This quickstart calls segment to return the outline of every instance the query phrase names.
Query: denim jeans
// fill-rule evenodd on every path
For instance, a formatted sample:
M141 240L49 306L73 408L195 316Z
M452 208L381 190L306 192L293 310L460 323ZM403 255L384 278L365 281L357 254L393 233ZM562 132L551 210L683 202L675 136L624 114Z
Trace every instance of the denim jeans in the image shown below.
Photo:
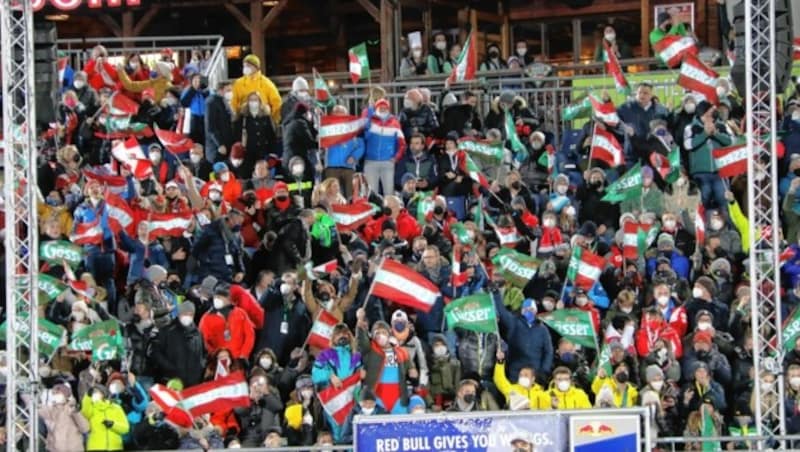
M697 173L692 176L699 187L701 194L701 203L707 208L715 207L723 212L727 212L727 202L725 198L726 187L719 175L712 173Z
M113 251L101 251L91 251L86 255L85 262L87 271L93 275L98 286L104 287L108 294L108 306L110 314L117 316L117 296L114 279L115 255Z

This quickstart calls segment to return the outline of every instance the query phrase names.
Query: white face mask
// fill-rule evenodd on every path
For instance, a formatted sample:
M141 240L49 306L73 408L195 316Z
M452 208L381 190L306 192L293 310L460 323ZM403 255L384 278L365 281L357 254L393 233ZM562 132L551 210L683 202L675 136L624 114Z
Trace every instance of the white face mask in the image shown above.
M257 101L249 101L248 104L248 108L250 112L254 114L259 112L260 107L260 103Z
M576 212L575 213L575 209L573 206L569 206L565 208L565 212L567 216L572 217L574 217Z
M291 169L292 175L296 177L301 177L304 173L304 166L302 165L293 165Z
M116 382L111 384L109 388L109 392L112 394L119 394L123 391L124 387L121 383Z
M616 35L616 34L612 32L613 33L606 33L604 36L607 41L611 42L615 41Z
M711 329L712 325L710 322L698 322L697 327L698 330L701 331L706 331Z
M562 380L557 382L557 387L559 391L563 392L567 392L571 386L571 382L566 380Z
M149 156L150 161L153 163L158 163L161 159L161 154L156 152L151 152Z
M187 327L193 324L193 317L189 316L180 316L179 319L180 323L185 327Z
M226 301L221 298L214 298L213 303L213 305L216 310L220 310L225 307L226 303L224 302Z
M774 384L774 382L770 382L762 381L761 384L762 388L766 390L770 390L773 388Z
M795 121L800 121L800 111L799 109L795 109L792 113L791 118ZM76 84L77 86L77 83Z
M230 173L226 171L220 175L220 180L223 182L228 182L230 178Z
M61 393L57 393L53 395L53 403L60 405L65 403L66 401L66 397Z
M272 365L272 359L268 357L264 357L259 359L259 365L264 369L270 369Z
M586 306L588 302L588 298L584 297L578 297L575 301L576 305L580 307Z
M686 184L687 180L685 177L681 176L675 181L675 185L678 187L682 187Z
M555 306L554 302L547 300L542 302L543 308L546 311L552 311L555 307Z
M374 337L376 342L379 346L384 347L388 344L388 335L381 333L382 334L378 334Z
M696 105L695 103L686 103L684 106L684 108L685 112L689 114L693 114L695 113Z
M203 157L201 155L197 154L191 154L190 157L190 161L194 164L201 162Z
M669 300L669 296L662 296L664 295L656 297L656 300L659 305L664 306L668 304Z
M374 413L375 409L374 407L370 408L366 408L362 407L361 410L363 415L371 415Z
M525 47L521 47L516 49L517 55L520 57L524 57L527 53L527 48Z
M440 357L446 356L447 352L447 346L438 345L432 348L435 356Z
M627 314L631 312L632 312L632 307L620 307L620 311ZM627 327L626 328L627 330Z
M696 287L692 289L692 296L695 298L699 298L703 297L704 293L703 289Z
M243 161L243 159L231 159L231 163L235 169L242 165Z
M710 228L714 230L718 230L722 229L724 224L722 220L718 219L712 219L710 222Z
M375 113L377 117L382 120L386 120L389 116L391 114L387 111L379 111Z
M413 51L412 49L412 54L413 58L417 59L421 57L422 55L422 51L419 49L414 49Z
M280 291L282 295L287 295L293 292L290 284L286 283L282 283L280 286Z
M664 222L664 228L668 229L669 230L674 230L676 226L676 221L674 220L667 220L665 221Z
M794 389L800 389L800 376L789 377L789 382L790 386Z
M434 45L436 49L442 51L446 50L447 46L447 43L444 41L436 41Z
M716 86L716 92L718 96L723 97L727 95L727 90L726 88L722 86L718 86L717 88Z
M97 392L93 394L91 398L94 403L97 403L102 401L103 400L103 396L101 393Z
M304 389L299 393L301 393L301 397L305 399L310 399L313 395L313 390L311 389Z
M545 227L554 227L555 225L555 220L550 218L546 219L545 219L543 223Z
M664 381L662 380L658 380L650 382L651 387L657 391L659 391L660 392L664 384Z
M528 377L519 377L518 382L519 385L525 388L529 388L531 385L531 379Z
M247 65L244 65L242 71L245 76L247 76L251 75L254 71L254 70L251 66Z
M413 109L416 107L415 103L411 100L406 98L403 102L403 105L405 109Z
M79 90L83 88L85 86L85 82L81 80L75 80L73 84L75 88Z
M86 317L85 313L82 311L74 311L72 314L73 319L79 322L82 322Z
M130 62L129 64L132 69L134 70L138 70L140 66L141 65L137 62Z
M217 191L210 191L209 194L209 198L210 200L215 202L220 200L221 198L221 194Z
M227 91L223 94L223 98L227 101L229 102L232 100L233 96L233 95L232 91Z

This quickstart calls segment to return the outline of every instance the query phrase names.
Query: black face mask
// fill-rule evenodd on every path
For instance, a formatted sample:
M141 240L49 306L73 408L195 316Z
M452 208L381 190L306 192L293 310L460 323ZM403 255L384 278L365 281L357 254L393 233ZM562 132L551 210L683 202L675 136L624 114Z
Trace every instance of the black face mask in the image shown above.
M511 183L511 188L515 190L519 190L521 188L521 184L519 181L515 181Z
M326 292L322 293L321 293L318 298L321 302L328 302L331 298L330 294Z
M710 352L706 350L698 350L700 351L696 351L696 354L698 359L705 360L709 358L709 356Z
M176 292L180 290L181 289L181 285L180 281L171 281L168 286L171 291Z
M346 337L341 337L336 341L336 345L339 346L346 346L350 345L350 340Z
M494 50L490 51L489 50L488 54L490 58L494 59L499 57L499 52Z
M629 380L629 374L626 372L620 372L615 375L615 379L620 383L627 383Z
M288 199L288 196L284 195L279 195L274 198L279 201L284 201Z
M388 207L384 207L382 211L384 216L391 216L392 212L392 210Z
M475 394L469 393L470 394L465 394L463 397L464 402L468 404L470 404L474 403L476 398Z
M434 214L436 215L440 215L444 214L444 208L440 206L435 206L434 209Z

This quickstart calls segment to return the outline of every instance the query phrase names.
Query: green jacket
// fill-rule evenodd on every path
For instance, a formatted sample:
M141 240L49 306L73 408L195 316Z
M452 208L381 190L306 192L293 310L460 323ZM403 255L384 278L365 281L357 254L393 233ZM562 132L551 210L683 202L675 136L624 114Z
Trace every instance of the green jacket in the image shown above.
M87 440L86 451L105 450L123 450L123 436L129 432L129 423L125 413L121 406L107 399L99 402L94 402L88 393L83 398L81 404L81 414L89 421L90 429ZM102 423L107 420L113 421L113 424L109 429Z
M651 46L653 46L667 35L674 35L685 36L688 34L685 25L682 23L677 25L673 25L668 32L664 32L661 28L657 27L652 30L649 36Z
M717 124L717 131L712 136L706 133L702 123L699 118L695 118L691 124L687 128L684 138L684 145L690 152L689 162L690 164L690 171L692 175L700 173L715 173L717 169L712 154L712 150L732 145L733 141L732 137L728 134L722 131L724 126Z
M448 354L447 356L440 358L434 357L430 367L430 394L434 397L440 395L452 397L455 395L459 383L461 379L461 364L459 360L452 357Z
M655 213L657 217L660 217L664 209L664 193L654 184L645 192L643 189L641 198L636 198L623 201L620 205L620 211L624 213L625 212L642 211Z

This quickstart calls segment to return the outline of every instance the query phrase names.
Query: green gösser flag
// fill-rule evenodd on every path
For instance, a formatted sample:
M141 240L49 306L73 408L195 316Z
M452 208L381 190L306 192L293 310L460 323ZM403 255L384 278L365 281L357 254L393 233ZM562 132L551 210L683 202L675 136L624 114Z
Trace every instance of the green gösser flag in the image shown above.
M616 203L640 197L642 192L642 178L641 163L638 163L606 189L606 194L601 200L612 203Z
M60 280L47 274L41 273L37 277L38 282L39 296L40 294L39 305L45 304L61 295L65 291L67 290L67 285Z
M540 320L560 335L568 339L574 343L586 348L596 348L596 338L590 313L576 309L564 309L554 311L545 315L539 316Z
M452 223L450 230L453 236L459 244L464 245L472 245L472 241L464 224L460 222Z
M40 248L40 258L52 265L61 265L65 260L73 270L82 262L83 256L82 248L70 242L61 240L63 241L49 241L41 243Z
M523 289L535 275L540 262L538 259L534 258L507 248L502 248L492 260L496 270L512 285Z
M782 331L781 335L783 348L788 352L795 348L795 344L800 334L800 309L795 308L790 315L784 322L782 326Z
M502 143L494 143L484 140L476 140L472 138L462 138L458 140L458 149L469 153L474 159L478 160L482 163L492 165L497 165L501 163L503 159L504 151Z
M85 327L74 334L68 348L72 350L85 351L92 351L92 361L99 361L125 357L125 351L124 340L118 322L112 319Z
M39 354L47 357L47 361L49 362L59 347L66 342L66 329L43 318L38 318L38 340ZM19 321L15 329L18 334L29 334L27 314L20 317ZM5 338L7 333L7 320L0 324L0 337Z
M447 323L450 328L459 328L480 333L495 333L497 330L497 320L495 308L491 295L484 293L478 294L457 299L448 304L444 309Z

